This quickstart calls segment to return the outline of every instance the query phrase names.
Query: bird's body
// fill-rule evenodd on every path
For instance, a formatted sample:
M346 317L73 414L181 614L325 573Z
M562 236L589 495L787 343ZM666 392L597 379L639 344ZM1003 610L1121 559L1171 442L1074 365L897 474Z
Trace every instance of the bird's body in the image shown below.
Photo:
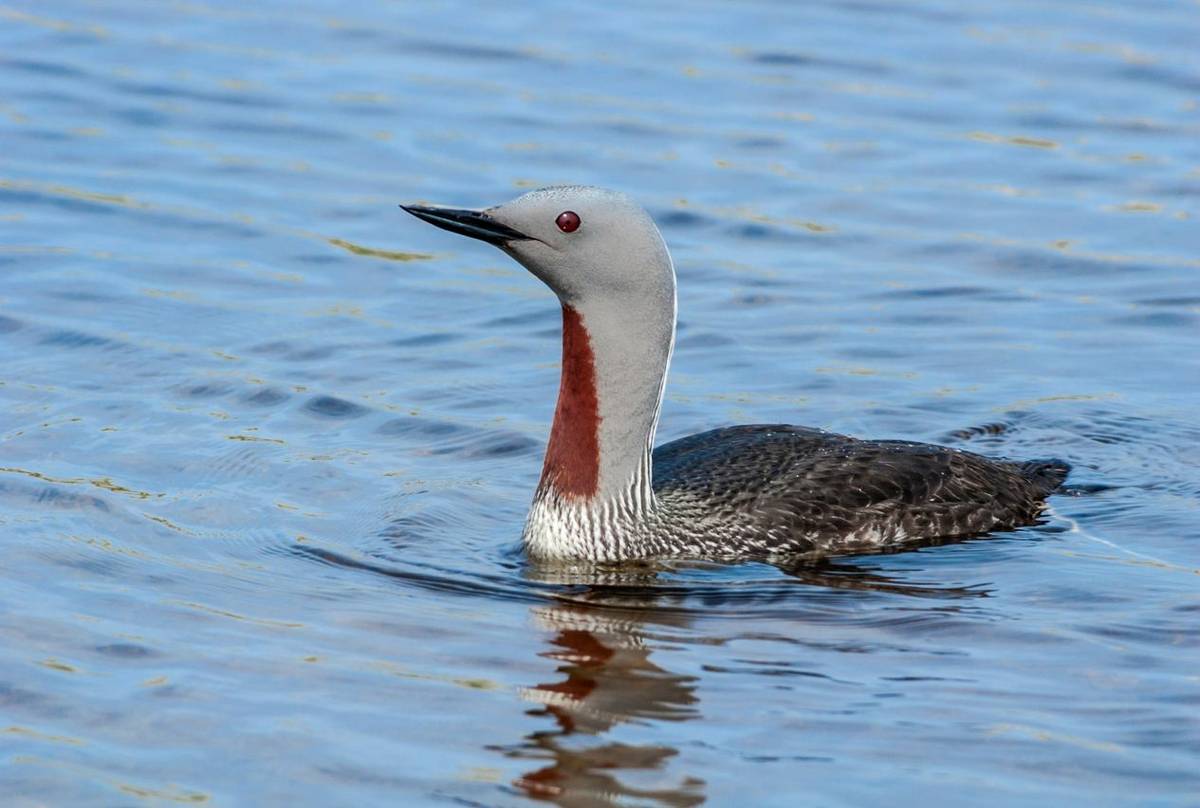
M577 508L544 490L536 500L525 538L537 555L560 555L564 540L571 541L569 556L608 560L636 557L672 557L722 559L778 559L805 556L877 552L911 542L976 535L1033 523L1042 508L1043 499L1063 482L1070 467L1059 461L1009 462L938 445L901 441L871 441L797 426L779 424L726 427L692 435L660 446L652 452L652 502L618 498L610 508Z
M1065 478L1067 467L1055 462L1011 463L945 447L902 441L870 441L789 425L735 426L694 435L660 446L654 453L654 489L661 507L674 524L694 525L689 542L708 556L720 556L722 546L735 546L759 556L875 551L909 541L970 535L1027 524L1036 518L1043 498Z
M533 556L611 561L652 558L770 559L790 556L880 551L911 542L971 535L1030 524L1044 507L1044 498L1065 480L1070 466L1058 460L1020 462L989 458L952 448L901 441L870 441L789 425L734 426L693 435L652 449L675 334L675 275L666 247L649 216L625 196L595 188L559 187L532 192L510 203L482 212L408 206L409 212L440 227L499 245L557 293L563 306L563 359L559 395L540 482L524 529L525 546Z

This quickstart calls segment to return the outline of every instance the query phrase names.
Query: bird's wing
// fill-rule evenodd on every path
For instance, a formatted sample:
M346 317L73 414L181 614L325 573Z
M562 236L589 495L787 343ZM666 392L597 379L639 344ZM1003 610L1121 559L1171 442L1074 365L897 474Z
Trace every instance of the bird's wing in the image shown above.
M1024 466L943 446L903 441L867 441L807 428L784 425L747 425L714 430L665 444L654 452L655 492L687 495L744 509L785 507L791 512L803 506L864 509L883 504L916 506L989 502L1002 507L1010 503L996 500L1037 500L1043 495Z

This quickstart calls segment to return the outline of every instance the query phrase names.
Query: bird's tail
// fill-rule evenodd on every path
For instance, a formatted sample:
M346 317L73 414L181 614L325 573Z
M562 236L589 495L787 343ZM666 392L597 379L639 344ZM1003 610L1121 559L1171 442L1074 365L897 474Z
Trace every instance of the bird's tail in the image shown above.
M1058 459L1042 459L1022 462L1018 464L1021 474L1036 486L1044 496L1056 491L1063 484L1071 470L1071 466L1068 462Z

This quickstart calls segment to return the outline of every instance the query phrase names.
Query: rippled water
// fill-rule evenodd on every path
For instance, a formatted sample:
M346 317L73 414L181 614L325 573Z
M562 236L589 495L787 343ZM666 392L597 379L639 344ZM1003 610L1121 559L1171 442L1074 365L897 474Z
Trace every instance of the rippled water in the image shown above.
M16 1L0 7L0 606L0 790L7 804L522 804L535 797L567 805L824 804L1193 804L1200 787L1200 423L1200 6L1179 2L499 4ZM679 266L681 324L660 439L736 422L790 421L868 436L942 441L1004 456L1064 456L1077 469L1043 525L991 538L787 571L759 565L594 570L537 568L517 546L554 401L559 315L551 295L497 251L422 226L395 208L403 200L484 206L552 182L598 183L631 192L658 218Z

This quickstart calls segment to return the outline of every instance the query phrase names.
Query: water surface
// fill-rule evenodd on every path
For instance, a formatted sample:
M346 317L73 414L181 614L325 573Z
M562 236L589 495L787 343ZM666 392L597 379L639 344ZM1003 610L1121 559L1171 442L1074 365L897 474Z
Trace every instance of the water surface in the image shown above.
M1200 791L1200 476L1197 386L1200 371L1200 8L1190 3L1005 2L642 4L155 3L16 0L0 7L0 481L0 789L9 804L361 804L594 805L998 804L1191 805ZM1055 497L1044 524L987 539L787 570L757 564L621 570L549 569L527 563L517 545L554 402L559 316L551 294L498 252L404 217L397 202L487 205L556 181L603 184L633 193L658 219L678 263L681 323L659 439L738 422L797 422L860 435L936 441L1010 457L1061 456L1075 464L1072 493Z

